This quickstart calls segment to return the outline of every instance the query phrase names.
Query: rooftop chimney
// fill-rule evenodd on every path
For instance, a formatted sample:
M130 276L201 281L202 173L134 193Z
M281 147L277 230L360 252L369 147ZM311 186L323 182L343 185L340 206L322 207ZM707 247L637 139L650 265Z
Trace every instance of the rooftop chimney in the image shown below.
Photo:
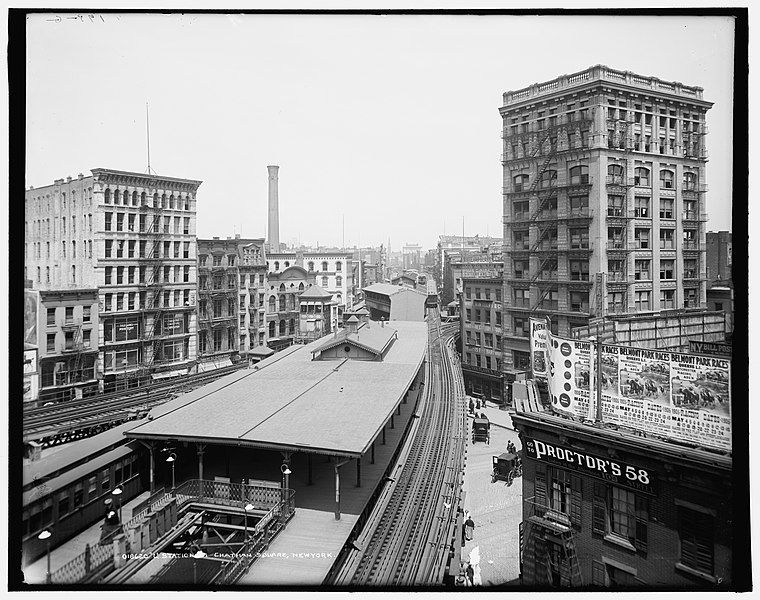
M278 174L279 166L268 166L268 180L269 184L268 191L268 230L267 232L270 251L276 253L280 251L279 234L279 212L278 189Z

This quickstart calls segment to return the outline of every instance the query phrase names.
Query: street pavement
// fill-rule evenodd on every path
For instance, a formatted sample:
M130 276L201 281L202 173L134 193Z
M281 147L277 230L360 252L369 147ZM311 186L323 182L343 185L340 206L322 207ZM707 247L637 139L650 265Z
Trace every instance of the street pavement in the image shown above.
M506 452L507 442L511 440L520 451L521 447L517 434L513 429L509 413L490 406L477 410L478 414L484 412L491 422L490 446L480 441L473 444L471 433L468 433L467 460L465 471L464 489L466 493L464 504L465 510L469 511L475 524L473 540L467 542L462 551L462 560L465 568L471 550L478 545L480 552L480 563L482 586L516 584L519 574L519 524L522 519L522 478L517 478L510 487L504 480L491 483L492 457ZM468 431L472 429L472 419L468 417Z

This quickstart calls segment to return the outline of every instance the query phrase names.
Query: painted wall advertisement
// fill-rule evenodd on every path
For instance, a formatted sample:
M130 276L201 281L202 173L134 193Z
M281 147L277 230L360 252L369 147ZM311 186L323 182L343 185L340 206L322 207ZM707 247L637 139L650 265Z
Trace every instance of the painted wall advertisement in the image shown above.
M39 378L37 362L38 361L37 352L37 348L33 349L26 349L24 352L24 360L23 373L24 377L23 390L23 401L27 402L35 400L38 396Z
M618 346L602 345L601 368L602 402L602 417L604 421L628 427L666 438L731 451L730 374L730 360L720 357L711 357ZM549 386L553 410L579 418L592 418L595 410L594 376L595 366L592 343L555 337L548 333Z
M547 324L544 319L540 319L530 318L530 339L531 367L534 378L547 379L547 341L546 336Z

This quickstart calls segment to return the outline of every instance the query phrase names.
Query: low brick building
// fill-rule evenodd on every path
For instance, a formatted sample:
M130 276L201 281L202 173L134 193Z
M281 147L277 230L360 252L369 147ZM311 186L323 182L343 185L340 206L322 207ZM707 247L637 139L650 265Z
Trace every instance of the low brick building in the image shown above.
M523 443L523 520L520 527L520 555L522 584L534 587L638 587L684 589L730 589L732 581L732 535L733 523L732 458L724 455L570 421L549 413L521 412L512 417Z

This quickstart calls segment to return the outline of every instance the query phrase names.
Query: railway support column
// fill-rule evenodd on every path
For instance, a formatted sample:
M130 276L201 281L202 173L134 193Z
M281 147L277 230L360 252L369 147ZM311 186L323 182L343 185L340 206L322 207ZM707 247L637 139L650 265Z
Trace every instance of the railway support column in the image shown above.
M203 458L205 450L205 444L196 444L196 448L198 459L198 476L199 480L203 480L204 471Z
M333 459L334 463L335 481L335 520L340 520L341 516L340 501L340 478L339 469L344 465L350 461L348 460L339 461L339 459L336 455Z
M140 441L148 450L149 458L149 486L151 495L155 490L155 467L154 446L154 442L148 442Z

